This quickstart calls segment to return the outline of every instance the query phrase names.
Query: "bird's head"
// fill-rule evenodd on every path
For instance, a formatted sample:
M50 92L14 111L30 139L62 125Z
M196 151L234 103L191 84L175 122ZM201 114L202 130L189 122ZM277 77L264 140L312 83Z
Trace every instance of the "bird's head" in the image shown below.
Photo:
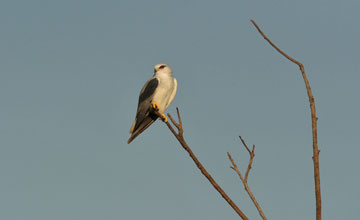
M155 65L154 68L154 73L157 74L163 74L172 75L172 70L169 65L162 63Z

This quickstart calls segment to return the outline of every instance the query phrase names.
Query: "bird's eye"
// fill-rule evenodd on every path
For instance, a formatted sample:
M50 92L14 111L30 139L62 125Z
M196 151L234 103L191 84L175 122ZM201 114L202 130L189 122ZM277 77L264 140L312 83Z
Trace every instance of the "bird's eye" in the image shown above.
M160 69L164 69L165 67L165 65L162 65L158 68Z

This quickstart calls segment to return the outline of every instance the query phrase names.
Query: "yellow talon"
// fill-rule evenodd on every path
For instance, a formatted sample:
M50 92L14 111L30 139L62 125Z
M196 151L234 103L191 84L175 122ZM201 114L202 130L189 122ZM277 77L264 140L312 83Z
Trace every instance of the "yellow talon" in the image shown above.
M152 102L151 105L154 110L159 110L159 104L158 106L157 102Z
M168 120L165 114L161 114L162 117L160 118L165 122L169 121Z

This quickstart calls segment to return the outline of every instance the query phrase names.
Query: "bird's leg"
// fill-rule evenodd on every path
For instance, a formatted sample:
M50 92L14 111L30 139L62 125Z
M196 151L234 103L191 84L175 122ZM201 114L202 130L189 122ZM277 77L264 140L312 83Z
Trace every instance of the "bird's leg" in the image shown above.
M151 106L154 111L159 111L159 104L158 106L157 101L156 103L155 101L151 103ZM166 115L163 113L161 113L159 112L161 116L160 115L161 121L162 119L165 123L166 122L168 121Z
M169 121L168 120L165 114L161 113L161 120L163 120L165 122Z
M156 103L155 101L151 103L151 107L155 110L159 110L159 104L158 106L157 101Z

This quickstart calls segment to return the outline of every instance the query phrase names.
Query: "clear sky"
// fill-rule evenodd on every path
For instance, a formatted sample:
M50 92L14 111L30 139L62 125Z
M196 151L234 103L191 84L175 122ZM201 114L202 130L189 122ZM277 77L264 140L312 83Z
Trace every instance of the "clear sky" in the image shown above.
M152 76L155 63L166 62L171 66L178 81L178 93L168 112L175 116L175 107L179 106L183 119L186 139L196 155L222 187L250 219L260 219L237 176L230 168L226 153L230 152L240 167L245 170L248 160L247 152L241 146L238 135L242 135L249 145L256 144L256 156L248 182L268 219L292 220L314 219L315 209L310 112L306 90L298 67L283 58L266 43L251 24L249 19L254 19L267 35L285 51L303 63L312 87L317 107L321 180L324 219L356 219L359 213L360 193L359 159L360 65L360 13L360 0L319 0L291 1L287 0L231 1L159 1L109 1L77 0L47 1L1 0L0 8L0 220L22 220L175 219L240 219L236 214L205 179L163 123L156 122L128 146L129 129L135 116L138 94L145 81Z

